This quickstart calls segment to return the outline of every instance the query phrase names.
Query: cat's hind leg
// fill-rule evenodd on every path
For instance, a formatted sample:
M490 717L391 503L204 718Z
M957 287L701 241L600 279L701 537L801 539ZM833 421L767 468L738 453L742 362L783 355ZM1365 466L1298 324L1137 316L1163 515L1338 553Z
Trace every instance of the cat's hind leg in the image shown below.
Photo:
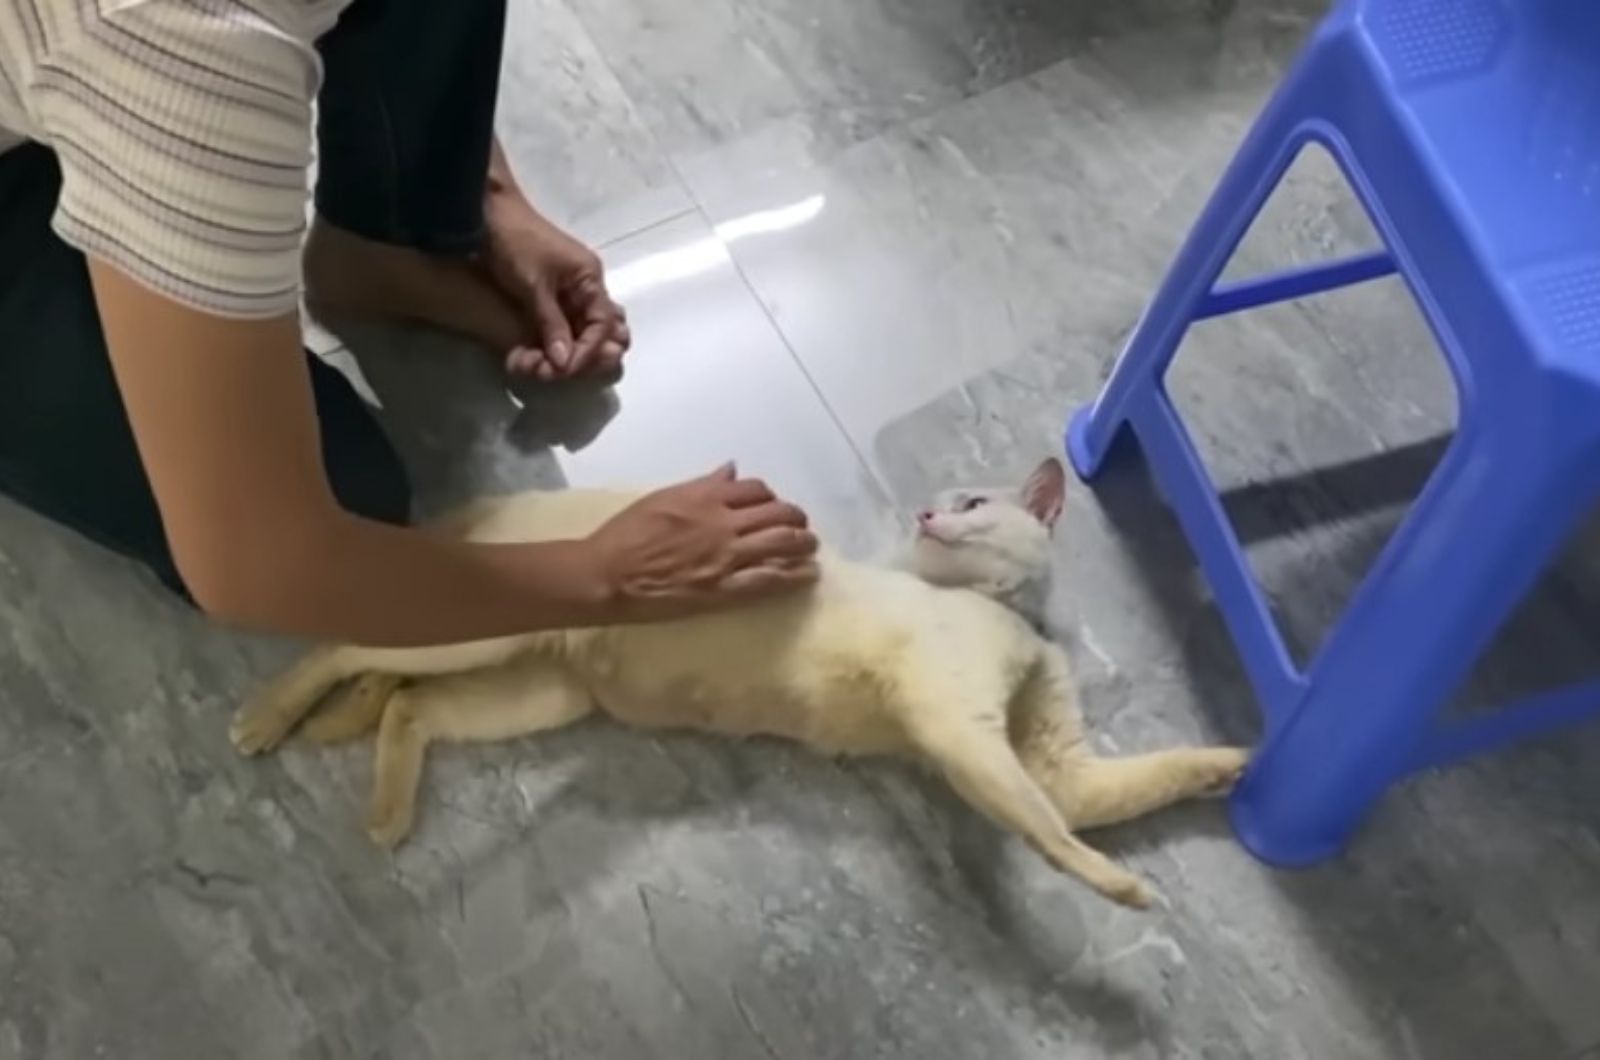
M1134 908L1147 908L1153 899L1144 882L1074 836L1051 800L1026 771L1000 728L976 721L966 726L947 722L913 735L917 747L938 766L961 797L995 822L1020 834L1058 870L1076 877L1110 900Z
M391 697L381 721L376 742L373 785L365 828L373 841L386 849L395 846L411 831L414 821L416 796L427 748L433 737L430 727L429 699L432 682L422 682Z
M1038 667L1018 692L1008 711L1009 738L1026 770L1046 792L1061 815L1074 830L1099 827L1133 819L1187 799L1228 794L1248 761L1248 751L1230 747L1177 749L1121 758L1097 758L1085 738L1065 659L1056 649L1043 654Z
M376 843L392 848L409 834L414 824L416 800L427 747L433 741L491 741L548 730L575 722L593 711L594 703L586 688L576 682L563 665L538 659L522 659L483 671L426 678L398 689L389 699L378 733L372 794L366 824L367 832Z
M262 689L236 712L229 731L230 740L241 754L253 755L273 750L330 690L353 672L351 661L343 648L325 647L311 651L298 662Z
M354 739L378 727L389 699L407 678L398 675L379 673L366 673L348 682L326 698L321 707L301 724L296 733L297 738L316 744L334 744Z
M1019 754L1031 775L1043 786L1065 819L1076 829L1097 828L1135 819L1179 802L1202 797L1218 797L1229 793L1249 760L1248 751L1229 747L1176 749L1118 758L1097 758L1085 753L1060 753L1059 749L1024 743Z

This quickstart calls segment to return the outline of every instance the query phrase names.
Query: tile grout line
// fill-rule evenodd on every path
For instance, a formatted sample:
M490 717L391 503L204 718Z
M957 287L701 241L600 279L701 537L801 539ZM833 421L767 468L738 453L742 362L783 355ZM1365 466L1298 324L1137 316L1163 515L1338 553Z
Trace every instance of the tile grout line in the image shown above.
M860 467L891 508L892 515L899 506L900 502L893 489L867 457L853 434L846 426L815 377L749 276L735 248L724 243L718 237L737 278L781 343L783 348L822 407L825 414L838 431ZM693 206L692 210L715 236L715 224L706 205L690 181L685 178L676 158L662 147L651 129L649 133ZM884 133L880 133L871 138L875 140Z
M763 298L756 289L734 250L724 244L731 264L740 282L755 303L828 417L843 438L858 464L893 510L900 502L889 484L866 457L853 434L849 431ZM688 209L645 226L630 235L636 235L694 214L713 232L715 228L706 205L687 179L672 152L668 151L654 129L640 119L639 125L669 168L676 182L691 205ZM618 75L610 57L599 45L591 31L580 7L569 4L568 8L621 93L636 119L639 115L634 98ZM883 130L869 139L876 139L890 130ZM613 245L618 240L610 240L606 245Z
M821 405L829 420L839 432L862 469L892 508L899 508L899 499L889 484L866 457L853 434L846 426L813 374L795 348L768 305L756 289L733 248L727 248L729 261L741 284L754 301L762 315L779 339L788 355ZM698 211L709 226L711 218L700 205Z
M611 248L625 241L657 230L690 216L703 214L698 205L692 204L685 207L606 239L594 245L594 249L598 252ZM689 194L691 204L694 198Z
M868 458L831 403L746 271L735 249L725 245L730 261L740 281L755 302L828 416L869 478L892 507L898 507L900 502L894 491ZM1012 85L1028 82L1055 65L1075 59L1078 55L1067 55L1020 75L971 93L965 92L920 114L911 115L845 147L835 155L835 159L900 132L930 121L939 115L992 95ZM691 206L606 242L603 246L611 246L623 239L656 229L695 213L713 232L715 226L706 204L683 172L676 157L665 147L655 129L641 119L638 124L668 168ZM634 98L620 78L610 57L595 38L580 6L568 3L568 9L587 37L596 55L628 104L634 118L640 119Z
M563 0L563 4L586 38L595 55L627 104L630 117L666 165L689 206L604 242L597 250L614 245L624 239L654 230L697 212L705 217L699 198L684 177L680 168L655 131L642 117L634 97L620 77L610 55L599 44L586 19L582 6Z

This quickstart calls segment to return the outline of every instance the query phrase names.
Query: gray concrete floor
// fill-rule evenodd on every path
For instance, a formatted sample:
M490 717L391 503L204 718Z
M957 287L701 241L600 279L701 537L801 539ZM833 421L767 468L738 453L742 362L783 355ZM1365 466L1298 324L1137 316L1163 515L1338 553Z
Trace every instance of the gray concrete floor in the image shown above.
M416 840L393 859L370 849L357 826L368 767L363 748L238 761L224 738L229 710L294 647L206 628L117 561L9 506L0 513L0 1057L909 1058L1568 1058L1600 1056L1600 739L1595 730L1419 779L1394 795L1346 859L1304 874L1268 872L1235 846L1216 807L1194 808L1106 838L1111 849L1157 881L1171 908L1135 916L1090 899L905 767L827 762L785 746L637 735L597 724L537 741L437 754ZM1054 448L1067 409L1089 397L1239 136L1323 6L1318 0L823 0L516 0L505 77L503 134L530 191L604 251L634 320L638 348L620 392L531 395L520 413L476 351L414 331L344 330L329 355L362 368L432 507L510 485L666 482L734 457L804 504L839 547L865 555L896 533L897 512L944 483L1011 477ZM1384 539L1452 422L1450 383L1399 286L1383 285L1197 329L1173 382L1293 642L1308 650ZM1060 590L1051 621L1072 652L1097 741L1124 749L1256 733L1247 685L1175 528L1134 469L1120 469L1096 495L1076 486L1059 539ZM1465 696L1462 709L1594 668L1592 549L1579 548L1528 607ZM1309 259L1371 238L1326 161L1307 158L1242 252L1247 265Z

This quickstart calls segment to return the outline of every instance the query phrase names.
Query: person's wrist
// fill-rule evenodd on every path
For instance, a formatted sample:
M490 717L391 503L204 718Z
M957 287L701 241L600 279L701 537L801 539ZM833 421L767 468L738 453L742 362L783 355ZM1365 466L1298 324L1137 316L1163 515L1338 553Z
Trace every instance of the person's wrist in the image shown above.
M561 570L564 592L582 624L607 624L616 620L622 597L618 584L614 576L610 553L602 541L591 537L558 544L559 552L555 559Z
M505 154L497 138L492 143L486 174L485 189L487 193L496 193L506 190L516 191L518 186L508 158Z
M534 224L545 224L549 223L526 196L507 167L492 168L484 188L483 203L486 227L491 237L499 230L514 228Z

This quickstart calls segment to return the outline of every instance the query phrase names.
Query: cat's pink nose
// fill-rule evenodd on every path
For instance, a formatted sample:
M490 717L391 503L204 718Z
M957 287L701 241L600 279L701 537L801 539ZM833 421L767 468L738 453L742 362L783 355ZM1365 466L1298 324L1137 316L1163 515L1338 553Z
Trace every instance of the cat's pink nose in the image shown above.
M930 510L922 510L917 515L918 524L925 525L933 521L935 513Z

